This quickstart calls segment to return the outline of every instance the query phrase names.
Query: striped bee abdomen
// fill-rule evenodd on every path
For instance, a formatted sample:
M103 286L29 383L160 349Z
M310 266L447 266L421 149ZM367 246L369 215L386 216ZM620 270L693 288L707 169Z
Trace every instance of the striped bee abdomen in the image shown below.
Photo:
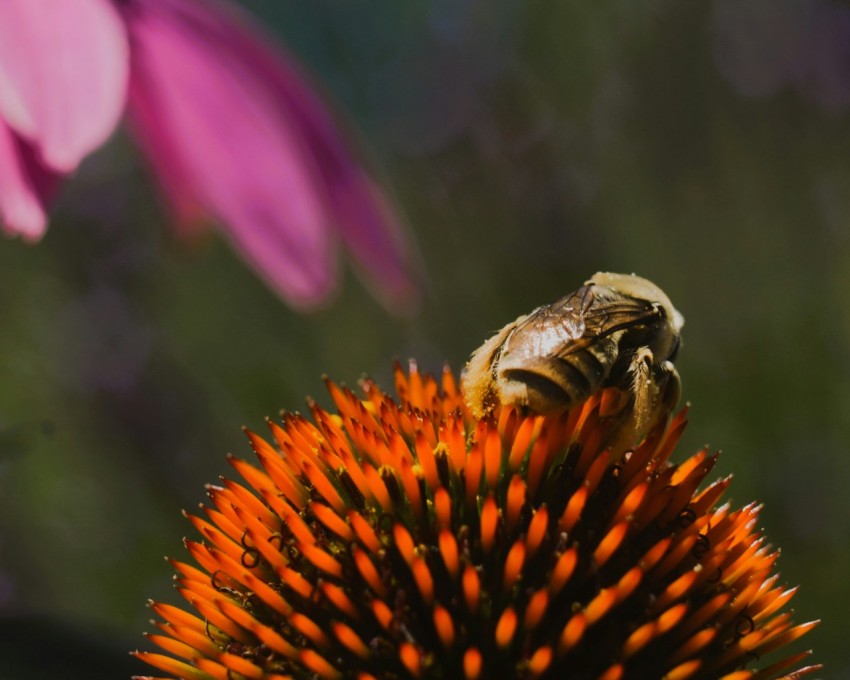
M553 413L565 410L589 397L601 386L616 358L617 350L617 341L612 337L570 353L548 356L530 357L508 351L502 354L496 366L499 395L502 402L523 405L539 413Z

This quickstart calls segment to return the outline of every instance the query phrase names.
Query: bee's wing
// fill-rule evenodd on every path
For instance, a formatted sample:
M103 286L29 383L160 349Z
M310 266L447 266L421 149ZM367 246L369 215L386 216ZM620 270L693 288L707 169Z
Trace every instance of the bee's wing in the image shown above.
M594 293L595 286L589 285L583 287L547 308L542 308L528 318L525 323L534 325L537 332L550 338L548 350L540 353L558 357L563 357L583 349L604 337L624 329L653 321L659 316L659 310L651 302L623 296L598 295Z
M620 330L651 322L658 319L660 313L656 305L650 302L631 298L624 298L613 301L607 302L598 302L583 316L586 325L585 334L594 337L605 336Z
M539 307L524 318L518 319L514 326L505 337L505 344L511 347L511 353L516 361L551 358L576 351L590 344L598 333L587 334L586 318L591 309L593 302L592 286L585 286L551 304Z

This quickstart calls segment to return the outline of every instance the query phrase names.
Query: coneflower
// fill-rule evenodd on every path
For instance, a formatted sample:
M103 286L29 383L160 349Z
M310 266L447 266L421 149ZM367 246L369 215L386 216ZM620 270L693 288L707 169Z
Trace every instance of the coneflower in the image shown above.
M151 603L160 632L148 638L167 653L134 652L140 659L175 678L255 679L550 678L655 678L796 678L819 667L799 667L808 651L768 660L765 655L804 636L816 623L794 625L784 608L797 590L781 587L773 570L777 555L755 528L760 506L716 505L731 480L723 479L701 486L718 458L704 449L679 464L668 461L687 423L684 409L618 462L602 446L616 426L623 393L607 388L560 417L525 415L507 406L478 421L467 411L451 370L445 368L440 383L411 364L408 373L395 366L397 401L366 379L361 396L327 381L336 414L309 403L312 418L286 413L281 424L269 422L273 444L246 430L261 468L231 456L230 462L246 482L210 486L206 517L189 517L204 540L185 542L196 565L173 560L178 589L195 613L165 603Z

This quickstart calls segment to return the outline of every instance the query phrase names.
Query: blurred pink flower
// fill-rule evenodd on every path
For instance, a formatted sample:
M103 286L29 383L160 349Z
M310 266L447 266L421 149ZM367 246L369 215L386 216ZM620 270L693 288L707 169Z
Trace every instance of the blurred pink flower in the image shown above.
M7 229L36 239L44 232L44 199L55 173L71 172L82 157L110 135L126 98L131 130L148 158L178 221L185 231L209 217L220 224L241 254L280 294L296 307L312 307L327 299L337 281L337 240L341 240L372 280L378 296L391 305L410 301L415 291L404 237L380 190L360 166L333 119L290 57L264 38L249 18L221 0L2 0L0 8L0 44L0 168L0 210ZM63 48L61 59L42 46L49 41ZM6 81L30 84L20 92L5 86ZM29 74L42 71L46 89ZM10 28L15 23L27 24L24 30ZM67 18L84 6L88 12ZM17 45L4 45L10 35ZM69 121L59 114L71 110ZM43 114L22 116L21 111Z
M106 140L118 122L124 106L128 73L128 48L120 16L108 0L1 0L0 5L0 221L6 231L20 234L28 240L36 240L43 235L47 222L44 204L59 175L73 171L84 157Z

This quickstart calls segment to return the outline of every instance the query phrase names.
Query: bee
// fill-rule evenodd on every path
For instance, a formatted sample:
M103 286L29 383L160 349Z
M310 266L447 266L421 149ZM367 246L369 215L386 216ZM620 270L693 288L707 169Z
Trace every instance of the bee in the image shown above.
M633 446L663 417L667 417L679 400L681 389L679 376L673 364L679 349L684 319L661 289L649 280L633 275L599 272L577 290L551 304L542 306L510 323L488 340L470 356L462 377L462 389L468 405L476 417L483 417L499 404L519 406L540 414L556 414L577 405L602 387L619 387L632 396L626 447Z

